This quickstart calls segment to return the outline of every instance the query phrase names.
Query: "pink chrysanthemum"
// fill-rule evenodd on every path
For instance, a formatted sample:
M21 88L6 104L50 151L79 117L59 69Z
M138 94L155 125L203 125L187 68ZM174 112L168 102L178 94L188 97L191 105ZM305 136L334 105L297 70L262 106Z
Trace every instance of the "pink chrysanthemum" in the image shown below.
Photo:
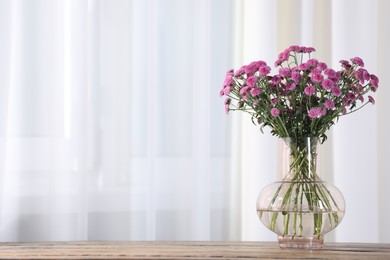
M253 88L251 91L251 95L254 97L259 95L261 93L261 89L259 88Z
M247 86L246 86L242 88L241 88L239 93L243 96L246 96L248 91L250 91L251 88Z
M291 75L292 80L296 83L299 83L301 79L301 75L300 75L299 71L293 71Z
M327 64L323 62L318 62L317 67L319 69L323 71L327 69Z
M375 104L375 99L371 96L369 94L368 98L370 103L371 102L373 104Z
M247 85L250 87L255 87L253 86L257 83L258 79L256 76L249 76L251 77L247 78Z
M296 89L296 84L294 83L287 83L286 85L286 89L291 91L295 89Z
M317 66L318 62L318 60L316 59L309 59L308 61L307 59L307 64L311 67L315 68Z
M328 99L328 101L327 99L324 103L325 108L329 109L333 109L335 106L335 105L333 100Z
M280 110L277 108L272 108L271 111L270 110L272 116L274 117L278 117L280 114Z
M333 87L332 92L333 95L337 97L339 97L341 94L341 89L338 87Z
M280 68L279 70L279 74L284 77L286 77L290 76L291 72L292 71L288 68Z
M351 65L348 61L344 60L343 60L338 61L342 64L340 65L347 70L352 67L351 66Z
M304 90L305 94L309 96L313 95L315 92L315 88L312 86L311 85L307 86Z
M308 111L308 116L311 118L316 118L320 116L320 112L318 108L313 108Z
M224 90L224 95L229 95L231 91L232 88L229 86L227 87L225 87Z
M269 74L271 70L272 69L268 66L263 66L259 68L259 73L261 76L265 76Z
M310 67L311 66L307 63L303 63L299 65L298 68L303 71L308 70Z
M312 74L311 80L312 82L317 83L321 83L323 79L323 76L320 74L314 74L313 76Z
M272 79L272 84L275 85L279 84L281 81L282 80L280 76L279 75L275 75Z
M361 67L364 67L364 63L362 59L359 57L355 57L350 59L352 63L353 63Z
M356 100L356 95L354 93L350 92L349 91L347 95L348 99L349 99L353 101Z
M245 65L240 68L241 69L236 70L236 72L234 74L235 77L239 77L243 75L244 73L245 75L245 70L246 66Z
M325 79L321 84L324 89L327 90L331 90L334 86L334 85L333 81L329 79Z
M315 52L315 48L311 47L302 47L301 50L301 52L306 53L308 53Z
M328 75L328 78L335 78L337 76L336 72L332 69L329 68L325 70L324 73L327 77Z
M225 104L225 113L228 114L229 112L229 104Z

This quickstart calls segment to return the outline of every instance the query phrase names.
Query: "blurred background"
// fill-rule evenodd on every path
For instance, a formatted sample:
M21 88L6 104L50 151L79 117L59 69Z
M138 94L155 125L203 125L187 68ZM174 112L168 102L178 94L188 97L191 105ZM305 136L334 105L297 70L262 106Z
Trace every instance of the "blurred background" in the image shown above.
M359 56L364 60L368 71L379 76L380 83L375 106L370 105L358 112L342 118L332 129L322 151L322 178L336 185L344 194L347 205L346 215L338 229L325 237L326 241L353 242L390 242L390 180L388 160L390 145L389 91L390 29L390 1L378 0L122 0L0 0L0 241L123 240L277 240L276 236L262 225L256 215L256 199L262 187L278 179L278 140L268 133L262 134L246 115L237 112L225 116L223 98L218 97L226 71L256 60L263 60L272 66L278 54L292 44L316 47L315 58L327 62L333 69L339 69L338 60Z

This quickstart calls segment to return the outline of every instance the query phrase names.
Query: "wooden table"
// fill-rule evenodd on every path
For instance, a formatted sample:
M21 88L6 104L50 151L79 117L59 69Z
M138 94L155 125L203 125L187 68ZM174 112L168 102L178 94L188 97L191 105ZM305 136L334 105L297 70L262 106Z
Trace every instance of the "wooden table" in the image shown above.
M277 242L154 242L107 242L100 242L84 241L82 242L9 243L0 243L0 259L367 259L371 260L376 259L390 259L390 244L325 243L325 248L321 250L304 250L294 249L288 250L279 248Z

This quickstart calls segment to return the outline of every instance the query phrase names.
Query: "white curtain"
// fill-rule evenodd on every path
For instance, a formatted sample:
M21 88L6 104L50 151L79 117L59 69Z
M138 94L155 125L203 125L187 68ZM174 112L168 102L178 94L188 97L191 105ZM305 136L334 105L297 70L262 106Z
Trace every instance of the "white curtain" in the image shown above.
M347 213L341 225L328 237L326 241L390 242L390 211L387 167L389 120L386 112L390 108L385 99L390 96L386 89L390 39L388 10L390 6L386 0L344 0L340 1L282 0L277 1L257 0L83 0L0 0L0 241L96 240L276 240L275 235L262 226L256 215L255 202L262 187L277 179L278 141L268 134L261 134L245 115L237 114L224 115L223 101L218 95L226 71L254 60L262 59L272 64L278 53L291 44L315 46L317 57L336 67L339 60L361 55L369 72L377 73L381 81L376 97L377 104L344 118L334 126L323 152L323 178L343 190L347 204Z

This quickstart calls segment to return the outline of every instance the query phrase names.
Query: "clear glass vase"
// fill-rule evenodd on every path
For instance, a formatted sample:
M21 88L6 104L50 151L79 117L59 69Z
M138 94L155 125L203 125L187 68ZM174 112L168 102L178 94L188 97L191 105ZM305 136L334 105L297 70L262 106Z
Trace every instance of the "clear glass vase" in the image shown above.
M319 156L320 144L318 138L285 138L284 141L282 174L282 180L273 183L265 187L259 195L257 202L257 212L261 221L267 228L276 233L279 237L279 244L281 248L296 248L319 249L323 247L324 239L324 235L334 229L340 224L345 212L345 202L342 194L335 186L321 180L319 176L319 170L317 166L317 160Z

